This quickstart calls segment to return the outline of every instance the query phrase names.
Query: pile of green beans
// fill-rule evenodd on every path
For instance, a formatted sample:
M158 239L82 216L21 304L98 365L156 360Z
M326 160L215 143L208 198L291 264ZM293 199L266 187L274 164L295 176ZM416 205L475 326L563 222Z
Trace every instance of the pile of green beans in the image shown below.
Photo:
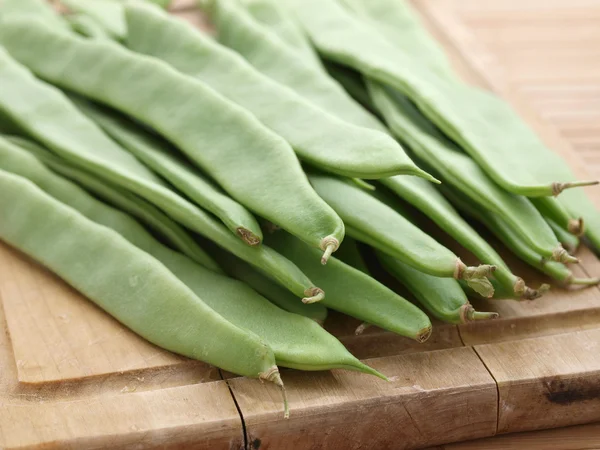
M597 285L600 278L576 278L566 264L579 262L574 252L585 242L600 250L600 214L580 190L572 188L596 183L576 181L563 161L547 149L510 108L494 95L464 84L405 0L199 0L199 5L215 25L215 40L164 10L168 1L62 0L68 14L60 16L43 0L2 0L0 12L0 239L34 258L140 336L168 350L244 376L272 381L283 389L285 417L289 412L279 366L300 370L353 370L388 379L355 357L327 330L329 308L363 321L356 334L373 325L418 342L425 342L433 332L430 317L453 324L496 318L498 313L476 311L478 298L534 300L551 286L530 287L472 225L486 227L516 256L564 287ZM468 267L443 239L453 239L479 261Z

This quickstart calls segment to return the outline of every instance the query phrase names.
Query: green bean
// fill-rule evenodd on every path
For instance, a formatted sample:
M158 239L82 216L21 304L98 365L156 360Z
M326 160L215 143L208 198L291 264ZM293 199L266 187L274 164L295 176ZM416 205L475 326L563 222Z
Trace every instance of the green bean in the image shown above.
M510 192L530 196L542 196L557 195L566 188L597 184L596 181L572 181L574 177L560 157L547 149L533 131L527 127L508 105L492 94L440 75L409 53L410 42L392 44L335 1L331 0L284 0L284 4L290 8L320 53L326 58L355 68L368 77L390 86L411 98L425 115L469 153L491 178ZM465 105L459 109L455 105Z
M323 370L333 368L343 368L362 371L385 378L379 373L359 362L333 337L312 321L283 311L270 303L244 284L205 269L188 258L161 245L142 227L128 215L109 207L94 199L75 185L53 174L41 165L29 162L32 167L26 170L28 177L37 184L41 183L50 195L79 211L91 220L116 231L133 244L157 259L211 308L233 324L260 337L274 351L277 364L303 370ZM87 178L84 185L91 186L102 183L81 171L79 180ZM24 155L18 155L24 161ZM105 184L102 189L108 189Z
M476 320L494 319L498 317L498 313L492 312L480 312L475 310L468 300L458 281L453 279L436 277L425 274L411 267L381 251L377 251L377 256L385 269L402 283L429 312L442 321L457 324L465 323Z
M317 53L308 40L302 29L289 16L279 3L269 0L239 0L238 4L244 7L249 14L258 22L267 28L284 42L294 48L305 62L309 62L315 66L322 69L322 63Z
M21 164L25 164L27 160L7 144L11 143L26 150L55 172L75 181L105 201L123 210L136 217L167 240L170 245L196 262L215 272L222 273L221 268L196 242L188 233L175 222L151 204L124 189L101 182L86 185L91 176L29 140L23 138L11 136L0 136L0 168L20 175L30 179L47 192L47 187L24 171L16 172Z
M431 324L427 316L418 308L369 276L333 257L327 267L321 266L313 263L314 250L301 241L283 231L265 237L265 241L288 257L315 279L319 280L331 294L328 294L322 302L326 306L400 335L412 338L420 342L427 340L431 333Z
M169 189L147 168L103 134L97 126L75 108L59 90L35 78L24 68L14 61L0 48L0 84L5 87L0 91L0 109L26 129L28 135L40 142L76 166L90 171L107 181L135 193L159 208L181 224L214 241L219 245L269 274L284 286L298 296L306 296L306 302L317 301L324 295L294 264L271 249L263 246L251 247L245 244L213 217Z
M349 177L378 178L395 174L410 174L431 178L407 158L397 142L388 135L352 125L327 113L292 91L258 72L238 54L213 41L209 36L187 23L158 9L142 4L131 4L126 7L126 15L129 31L127 46L134 51L161 59L182 72L198 79L254 114L262 122L290 143L301 160L326 171Z
M123 41L127 35L127 26L122 11L123 6L119 1L113 0L96 0L92 1L86 0L62 0L60 1L72 11L89 17L95 23L107 34L113 39Z
M566 285L595 285L600 283L600 278L575 278L571 271L562 263L551 261L547 261L524 241L521 236L514 232L504 219L491 211L475 207L469 201L464 199L461 195L454 191L449 189L443 189L444 195L449 198L456 207L466 214L484 225L508 248L521 259L533 267Z
M40 170L38 163L33 175L35 183L42 183L45 189L54 196L79 210L89 218L99 223L114 229L135 245L146 251L158 259L211 307L228 320L240 327L256 333L272 347L278 364L303 370L322 370L332 368L343 368L362 371L381 376L352 357L337 340L318 327L314 328L311 321L303 321L276 308L243 284L204 270L190 260L162 246L129 217L94 200L75 186L48 173ZM112 189L81 171L77 180L96 193ZM119 196L119 191L113 191L113 196ZM30 168L27 175L32 176Z
M361 75L344 66L330 62L325 62L324 65L327 73L339 83L351 96L354 99L373 114L377 114L376 109L370 97L363 79Z
M322 325L327 317L327 308L319 302L318 303L306 304L298 301L296 297L266 276L242 260L225 251L222 250L212 244L209 248L212 254L218 261L227 274L245 283L280 308L289 312L301 315L311 319ZM338 251L346 247L346 238L343 245Z
M531 200L534 205L543 216L547 218L551 218L555 223L563 229L576 236L583 236L585 229L584 221L581 217L577 218L573 218L562 203L560 203L559 199L550 197L531 198Z
M145 252L132 245L117 233L93 222L45 193L30 181L5 171L0 171L0 208L3 212L3 219L0 223L0 238L44 265L130 329L156 345L188 357L201 360L241 375L264 378L282 385L272 351L259 337L233 325L209 307L160 263Z
M101 39L113 39L93 18L83 14L70 14L64 19L68 22L72 30L85 37Z
M526 286L523 279L514 275L498 253L461 217L450 203L432 186L419 180L405 177L393 177L380 180L382 184L403 199L421 211L465 248L475 255L481 262L496 266L493 276L502 289L494 295L507 295L511 297L522 297L526 299L538 298L540 293L536 290Z
M236 2L208 0L202 7L208 13L217 30L217 39L240 54L259 71L278 82L289 87L318 106L329 112L335 111L336 116L353 124L385 131L383 125L350 97L339 84L329 77L325 76L321 68L309 59L298 57L298 50L291 48L278 36L252 18L248 12Z
M342 0L362 15L376 22L378 31L413 58L435 70L437 74L456 79L453 73L441 47L430 37L419 22L406 1L372 0L365 2L358 0ZM559 225L568 224L571 219L575 234L579 234L578 221L582 218L589 224L586 228L586 235L596 249L600 251L600 212L585 193L580 190L571 189L555 199L540 197L535 199L539 202L549 202L546 206L547 211L552 214ZM565 163L550 155L550 159L556 163L547 164L544 168L547 176L556 179L574 179ZM530 160L532 164L521 164L525 170L529 170L533 167L538 167L541 161L546 161L547 155L533 156L533 152L530 148L524 149L519 137L515 135L516 146L512 147L520 150L516 152L519 159L523 153L531 154ZM504 133L507 127L499 125L499 133ZM511 123L517 120L512 113ZM513 131L506 131L506 134L514 135ZM481 148L490 148L487 143ZM467 104L463 101L458 104Z
M145 164L157 173L162 176L194 202L217 217L235 234L249 245L258 245L262 240L262 232L256 219L248 210L225 194L209 180L182 160L175 156L176 151L165 142L145 132L128 120L80 98L72 96L72 100L79 109L102 128L108 135Z
M546 216L546 221L550 226L555 234L557 238L561 243L565 249L574 254L577 250L579 246L580 242L579 238L575 235L570 233L560 226L553 220L547 217Z
M482 208L490 209L504 218L528 243L534 249L545 257L562 262L577 262L576 258L572 257L559 243L547 223L527 198L507 192L489 179L473 160L464 154L421 115L415 106L405 97L374 83L368 83L368 88L375 103L395 135L406 143L420 159L431 165L444 181L459 190Z
M125 112L152 127L178 147L213 178L235 199L253 211L324 251L323 263L339 245L344 235L343 223L311 188L293 151L284 140L267 129L249 112L223 98L199 81L182 74L159 60L134 53L108 42L82 39L57 33L39 22L20 19L4 24L1 35L3 44L13 56L32 69L42 78Z
M376 33L380 33L389 43L405 51L422 64L427 66L441 76L456 78L449 60L441 47L427 31L423 25L417 13L406 0L371 0L367 1L357 0L340 0L342 4L352 11L372 27Z
M0 21L11 19L18 16L31 17L37 17L39 18L48 24L55 27L60 30L66 30L70 27L61 16L57 14L48 1L42 0L2 0L0 3Z
M492 287L486 277L494 271L495 266L483 265L476 267L468 267L454 254L418 228L390 207L363 190L355 186L349 181L322 174L309 174L309 178L313 186L322 198L329 203L345 222L348 235L387 253L424 272L434 276L466 279L472 287L485 296L491 296L493 292Z

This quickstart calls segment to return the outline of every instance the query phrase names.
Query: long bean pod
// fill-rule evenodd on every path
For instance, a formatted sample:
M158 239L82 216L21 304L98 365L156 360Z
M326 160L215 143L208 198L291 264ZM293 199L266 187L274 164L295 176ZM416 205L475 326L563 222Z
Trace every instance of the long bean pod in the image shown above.
M378 178L395 174L409 174L431 178L411 161L397 142L387 134L352 125L324 111L291 90L258 72L239 55L214 41L207 35L185 22L158 9L142 4L131 4L126 7L126 15L129 31L127 44L130 49L165 61L180 71L198 79L254 114L263 123L290 143L301 160L326 171L349 177Z
M381 251L376 251L378 258L386 270L401 282L429 312L442 321L457 324L465 323L476 320L496 319L499 315L494 312L477 312L470 303L457 280L432 276L421 272Z
M37 161L27 161L31 167L26 171L36 184L41 182L48 194L72 207L91 220L114 230L130 242L158 260L211 308L231 323L259 336L274 351L277 364L303 370L324 370L334 368L357 370L383 377L377 372L361 363L348 352L339 341L325 331L313 321L281 310L242 283L208 270L182 255L169 249L158 242L131 217L96 200L77 186L52 173ZM100 183L93 176L80 172L79 180L89 178L85 181L86 187ZM21 154L19 158L26 161L25 155ZM102 189L111 189L105 185Z
M354 124L384 131L383 125L349 96L340 85L330 78L323 75L322 69L316 64L308 59L298 57L298 51L291 47L278 36L257 21L238 3L208 0L202 7L215 25L219 41L239 53L259 71L278 82L291 88L304 97L327 111L336 111L336 115L342 119Z
M583 218L573 218L565 206L560 202L558 198L546 197L540 197L538 198L532 198L531 201L544 217L552 219L555 223L563 229L576 236L582 236L585 231L585 224Z
M9 145L11 143L29 152L55 172L69 179L73 180L98 197L137 218L157 233L173 247L196 262L215 272L222 273L221 267L196 242L182 227L150 203L126 190L95 179L94 177L79 169L33 142L23 138L11 136L0 136L0 168L26 177L48 192L47 187L43 183L46 178L36 177L38 166L33 164L31 173L25 165L31 162Z
M426 314L409 302L361 271L346 264L334 257L326 267L313 263L314 250L301 241L285 232L281 231L265 237L265 242L277 249L293 261L314 279L318 279L325 289L332 291L331 295L327 295L321 303L328 307L398 334L423 342L431 335L431 324Z
M480 208L475 207L461 195L453 190L447 189L443 189L445 195L451 200L454 205L464 213L483 224L508 248L518 257L533 267L568 286L571 285L595 285L600 283L600 278L576 278L570 270L562 263L551 261L547 261L524 241L519 234L515 233L502 217L490 211L486 211Z
M157 260L128 242L116 232L97 224L45 193L32 182L11 173L0 171L0 208L3 212L3 219L0 223L0 238L40 262L129 328L156 345L191 358L202 360L241 375L264 378L281 384L273 352L259 337L233 325L209 307Z
M98 127L75 108L59 90L35 78L23 67L13 60L0 47L0 82L4 88L0 92L0 109L17 122L32 137L78 167L89 170L105 180L130 191L152 203L184 226L201 234L272 276L285 287L300 297L305 296L309 302L320 299L324 294L291 262L273 250L264 246L250 247L236 237L216 219L166 187L151 171L102 133Z
M263 126L252 114L227 100L199 81L178 72L162 61L132 52L111 43L100 40L88 40L57 32L38 21L21 19L5 22L1 31L1 43L15 57L41 77L60 86L125 112L153 128L173 143L202 168L235 199L253 211L309 243L323 250L325 258L338 247L343 238L344 230L342 221L312 190L293 151L284 140Z
M86 0L62 0L60 1L72 11L86 16L93 20L97 24L113 39L121 41L125 39L127 35L127 26L122 11L123 6L120 1L112 0L96 0L92 1Z
M548 150L532 130L528 128L507 104L492 94L440 75L411 55L409 51L399 48L399 43L393 45L334 0L284 0L284 4L290 8L321 54L330 59L355 68L368 77L390 86L412 99L423 113L449 136L461 145L492 179L510 192L528 196L545 196L556 195L568 188L596 184L596 181L574 181L574 176L558 155ZM403 42L408 48L411 42ZM459 109L455 105L465 105Z
M474 161L458 149L429 122L422 116L414 105L405 97L375 83L368 83L368 88L375 103L396 137L404 141L420 159L431 165L444 181L460 191L481 207L489 209L502 216L529 244L533 248L545 257L562 262L576 262L577 259L573 257L561 246L548 225L540 214L527 198L507 192L492 181Z
M125 118L119 116L79 98L71 97L77 107L104 130L108 135L154 171L162 176L194 202L217 217L235 234L250 245L259 245L262 239L262 232L256 219L245 207L232 199L205 177L176 156L176 150L172 148L166 143L144 131Z
M451 204L434 187L415 179L409 179L405 177L392 177L380 180L382 184L403 199L421 211L426 215L442 229L464 247L476 256L481 262L496 266L493 277L502 288L494 296L506 294L510 297L521 297L527 299L539 298L540 292L527 286L523 279L514 275L498 253L462 218Z
M494 292L487 278L494 270L495 266L483 265L476 267L467 267L456 255L436 241L390 207L377 199L367 192L355 186L349 181L322 174L309 174L309 179L321 197L325 199L343 219L346 225L348 235L381 250L430 275L460 279L464 279L475 289L483 295L490 297Z

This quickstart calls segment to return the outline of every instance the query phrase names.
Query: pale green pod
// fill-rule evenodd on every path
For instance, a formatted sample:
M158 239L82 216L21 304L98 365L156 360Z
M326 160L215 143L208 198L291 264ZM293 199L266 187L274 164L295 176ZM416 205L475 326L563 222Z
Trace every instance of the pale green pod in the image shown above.
M229 197L206 177L183 160L176 156L177 151L171 147L165 142L136 126L125 118L84 100L72 95L71 99L80 110L96 123L112 138L155 172L163 177L195 203L216 216L236 235L250 245L259 245L262 239L262 232L258 223L252 214L243 206Z
M140 3L126 6L126 17L129 30L127 46L134 51L161 59L180 71L201 81L249 111L265 125L288 141L300 159L323 170L344 176L375 179L396 174L408 174L431 178L408 158L398 143L387 134L353 125L326 112L291 90L257 71L239 55L216 42L207 35L191 25L156 8ZM220 3L221 8L227 7Z
M0 110L11 117L32 137L78 167L92 172L103 179L139 195L162 210L179 223L213 241L269 274L296 295L314 300L320 299L324 294L291 262L271 249L263 246L251 247L244 243L212 216L166 187L163 182L147 168L105 135L96 125L79 112L60 91L35 78L23 67L13 60L0 47L0 84L5 87L0 92ZM30 98L29 102L23 102L22 98Z
M127 35L127 26L122 11L123 5L117 0L62 0L60 1L72 11L86 16L93 20L101 29L113 39L123 41Z
M404 42L406 49L390 43L380 33L374 33L371 27L334 0L285 0L281 3L289 7L323 57L356 68L365 76L396 89L413 100L424 114L450 137L461 145L492 179L507 190L517 194L531 196L543 196L556 195L567 188L595 184L596 181L573 182L573 174L558 155L548 150L537 136L504 101L490 93L440 75L411 55L410 42Z
M349 236L383 251L423 272L436 276L468 280L469 285L486 297L493 295L493 289L487 278L495 270L495 266L483 265L476 267L468 267L452 252L420 229L392 208L369 193L353 185L350 181L323 174L310 173L309 179L320 196L328 202L343 219Z
M266 128L252 114L221 96L198 80L180 73L162 61L135 53L109 42L85 39L57 32L38 21L19 19L5 23L1 31L2 44L10 53L42 78L117 109L153 128L175 145L219 184L228 194L254 212L287 230L310 244L324 250L324 260L343 241L344 229L342 221L312 190L292 149L283 139Z
M195 263L187 257L167 248L154 239L145 229L129 216L98 201L74 184L52 173L30 155L8 148L3 151L13 159L22 161L21 167L13 167L16 171L25 172L27 177L58 200L75 209L91 220L114 230L130 242L158 260L211 308L231 323L259 336L273 349L277 364L303 370L324 370L334 368L343 368L362 371L385 378L377 372L361 363L348 352L340 342L311 320L279 309L244 284L208 270ZM92 176L80 170L78 178L86 186L94 186L94 192L111 190L110 186L104 185ZM118 191L114 191L113 196L119 196Z
M458 281L453 279L436 277L423 273L383 252L376 251L378 258L386 270L401 282L429 312L442 321L457 324L466 323L472 321L498 318L498 314L494 312L480 312L475 310L468 300Z
M209 307L158 261L126 240L116 232L94 222L40 190L36 185L26 179L0 170L0 208L4 214L0 224L0 238L44 265L130 329L158 346L191 358L201 360L241 375L268 378L281 384L276 367L273 351L258 337L233 325Z

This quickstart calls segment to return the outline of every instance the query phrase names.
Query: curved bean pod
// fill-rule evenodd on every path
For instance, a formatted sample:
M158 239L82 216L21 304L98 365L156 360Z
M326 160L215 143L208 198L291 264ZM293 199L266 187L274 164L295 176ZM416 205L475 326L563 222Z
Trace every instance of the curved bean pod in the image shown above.
M329 77L324 76L322 69L310 59L299 58L297 49L291 48L278 36L252 18L242 6L237 3L208 0L202 7L209 16L217 31L217 40L240 54L259 71L278 82L293 89L299 94L327 111L334 111L337 116L353 124L385 131L385 127L346 93L341 86Z
M142 4L129 4L126 8L126 15L129 31L127 46L134 51L161 59L182 72L198 79L255 115L260 121L289 142L300 159L326 171L349 177L378 178L395 174L408 174L431 178L408 158L398 143L387 134L352 125L322 110L288 88L276 82L257 71L239 55L214 41L209 36L187 23L158 9Z
M305 296L311 301L320 299L324 294L291 262L273 250L264 246L250 247L236 237L216 219L169 189L147 168L103 134L97 126L75 108L59 90L35 78L24 68L14 61L0 47L0 82L4 88L0 92L0 110L7 114L33 137L76 166L92 172L103 179L138 195L164 211L174 220L206 237L269 274L296 295ZM22 98L30 98L25 103Z
M298 299L267 276L263 274L242 260L234 256L230 253L220 249L215 245L208 246L211 253L218 261L223 269L228 275L245 283L257 292L282 309L291 313L298 314L309 318L322 325L327 317L327 309L321 302L306 304L298 301Z
M20 19L4 23L1 32L2 45L17 59L29 67L42 78L125 112L152 127L173 143L211 176L235 199L253 211L329 254L338 247L343 238L344 228L341 220L311 188L293 151L284 140L267 129L250 113L225 99L199 81L178 72L165 63L153 58L137 54L108 42L100 40L87 40L54 31L38 21Z
M521 297L525 299L532 299L540 297L540 293L536 290L526 286L522 278L515 276L497 252L460 216L452 205L432 186L419 180L406 177L393 177L380 180L383 185L426 215L449 235L478 258L481 262L496 266L496 270L493 275L495 280L502 286L501 292L511 297Z
M3 0L0 4L0 21L11 19L19 16L30 17L36 17L48 24L55 27L60 30L68 31L69 27L68 23L54 10L49 2L44 0Z
M284 4L290 8L321 54L339 63L353 67L369 78L390 86L411 98L425 115L449 136L461 145L492 179L510 192L528 196L545 196L556 195L568 188L596 184L596 181L573 181L573 175L564 162L558 155L548 150L533 131L527 126L507 104L492 94L440 75L410 55L410 51L393 45L334 0L284 0ZM457 104L469 106L456 109ZM410 47L410 42L402 42L406 47Z
M550 218L546 218L547 223L549 224L558 239L566 250L573 254L576 252L579 246L580 242L579 238L575 235L570 233L560 226Z
M265 237L266 242L284 254L314 278L319 280L332 294L328 294L322 302L328 308L336 310L395 333L423 342L431 335L431 323L426 314L409 302L364 273L346 264L334 257L326 267L321 266L313 262L315 251L304 243L282 231Z
M334 368L357 370L385 378L376 371L361 363L348 352L340 342L311 320L281 310L242 283L203 268L188 258L171 250L157 242L148 232L129 216L96 200L77 186L53 174L36 161L29 163L33 166L27 173L35 178L34 182L43 184L50 195L75 209L91 220L114 230L130 242L158 260L210 307L224 318L240 328L256 334L274 351L277 364L303 370L324 370ZM86 186L99 184L92 176L79 172L79 180L85 179Z
M78 109L99 125L109 136L158 174L162 176L194 202L217 217L236 235L249 245L259 245L262 240L262 232L257 221L251 213L243 206L229 197L200 173L175 156L176 150L171 148L167 144L145 132L126 119L90 103L81 98L71 97Z
M62 0L60 1L72 11L88 17L104 31L107 35L116 40L123 41L127 35L127 25L122 11L123 6L119 1L111 0L96 0L92 1L86 0Z
M447 277L466 280L484 296L491 296L494 291L486 277L494 271L494 266L484 265L476 267L468 267L453 253L422 231L393 209L367 192L355 186L349 181L322 174L309 174L309 179L319 195L329 203L343 219L349 236L366 243L399 259L421 271L439 277Z
M55 172L76 182L103 200L136 217L158 233L180 252L196 262L213 271L219 273L223 272L220 267L196 242L183 228L151 204L123 189L98 180L30 141L22 138L11 136L0 136L0 168L27 178L34 182L46 192L51 192L44 182L51 178L39 172L39 164L35 165L33 160L25 156L9 145L12 144L26 150Z
M534 205L543 216L551 219L559 226L570 233L576 236L582 236L585 231L585 226L583 218L573 218L564 206L558 199L550 197L531 198L531 200Z
M65 20L69 23L72 30L81 35L86 37L100 39L113 39L93 18L83 14L73 14L66 16Z
M543 257L529 246L510 226L508 226L504 219L493 212L473 207L471 203L455 192L448 189L444 189L444 194L451 200L454 205L466 214L483 224L508 248L518 257L533 267L568 286L571 285L581 285L588 286L600 284L600 278L575 278L571 271L562 263L551 261L545 261Z
M475 310L468 300L458 281L453 279L436 277L423 273L407 265L383 252L377 251L377 256L384 268L406 287L425 308L437 318L445 322L459 324L477 320L495 319L499 316L497 312L479 312Z
M209 307L159 262L145 252L132 245L116 232L93 222L45 193L30 181L0 170L0 208L3 212L3 219L0 223L0 238L43 264L107 312L138 334L158 346L188 357L201 360L241 375L264 378L282 385L276 365L273 352L259 337L233 325Z
M490 209L501 216L527 241L529 245L545 257L562 262L575 262L578 261L564 250L543 218L527 198L507 192L492 181L486 175L474 161L458 149L448 140L428 121L421 115L417 109L407 98L377 84L369 82L367 84L373 100L397 138L403 140L419 158L435 168L445 182L459 190L482 208Z

